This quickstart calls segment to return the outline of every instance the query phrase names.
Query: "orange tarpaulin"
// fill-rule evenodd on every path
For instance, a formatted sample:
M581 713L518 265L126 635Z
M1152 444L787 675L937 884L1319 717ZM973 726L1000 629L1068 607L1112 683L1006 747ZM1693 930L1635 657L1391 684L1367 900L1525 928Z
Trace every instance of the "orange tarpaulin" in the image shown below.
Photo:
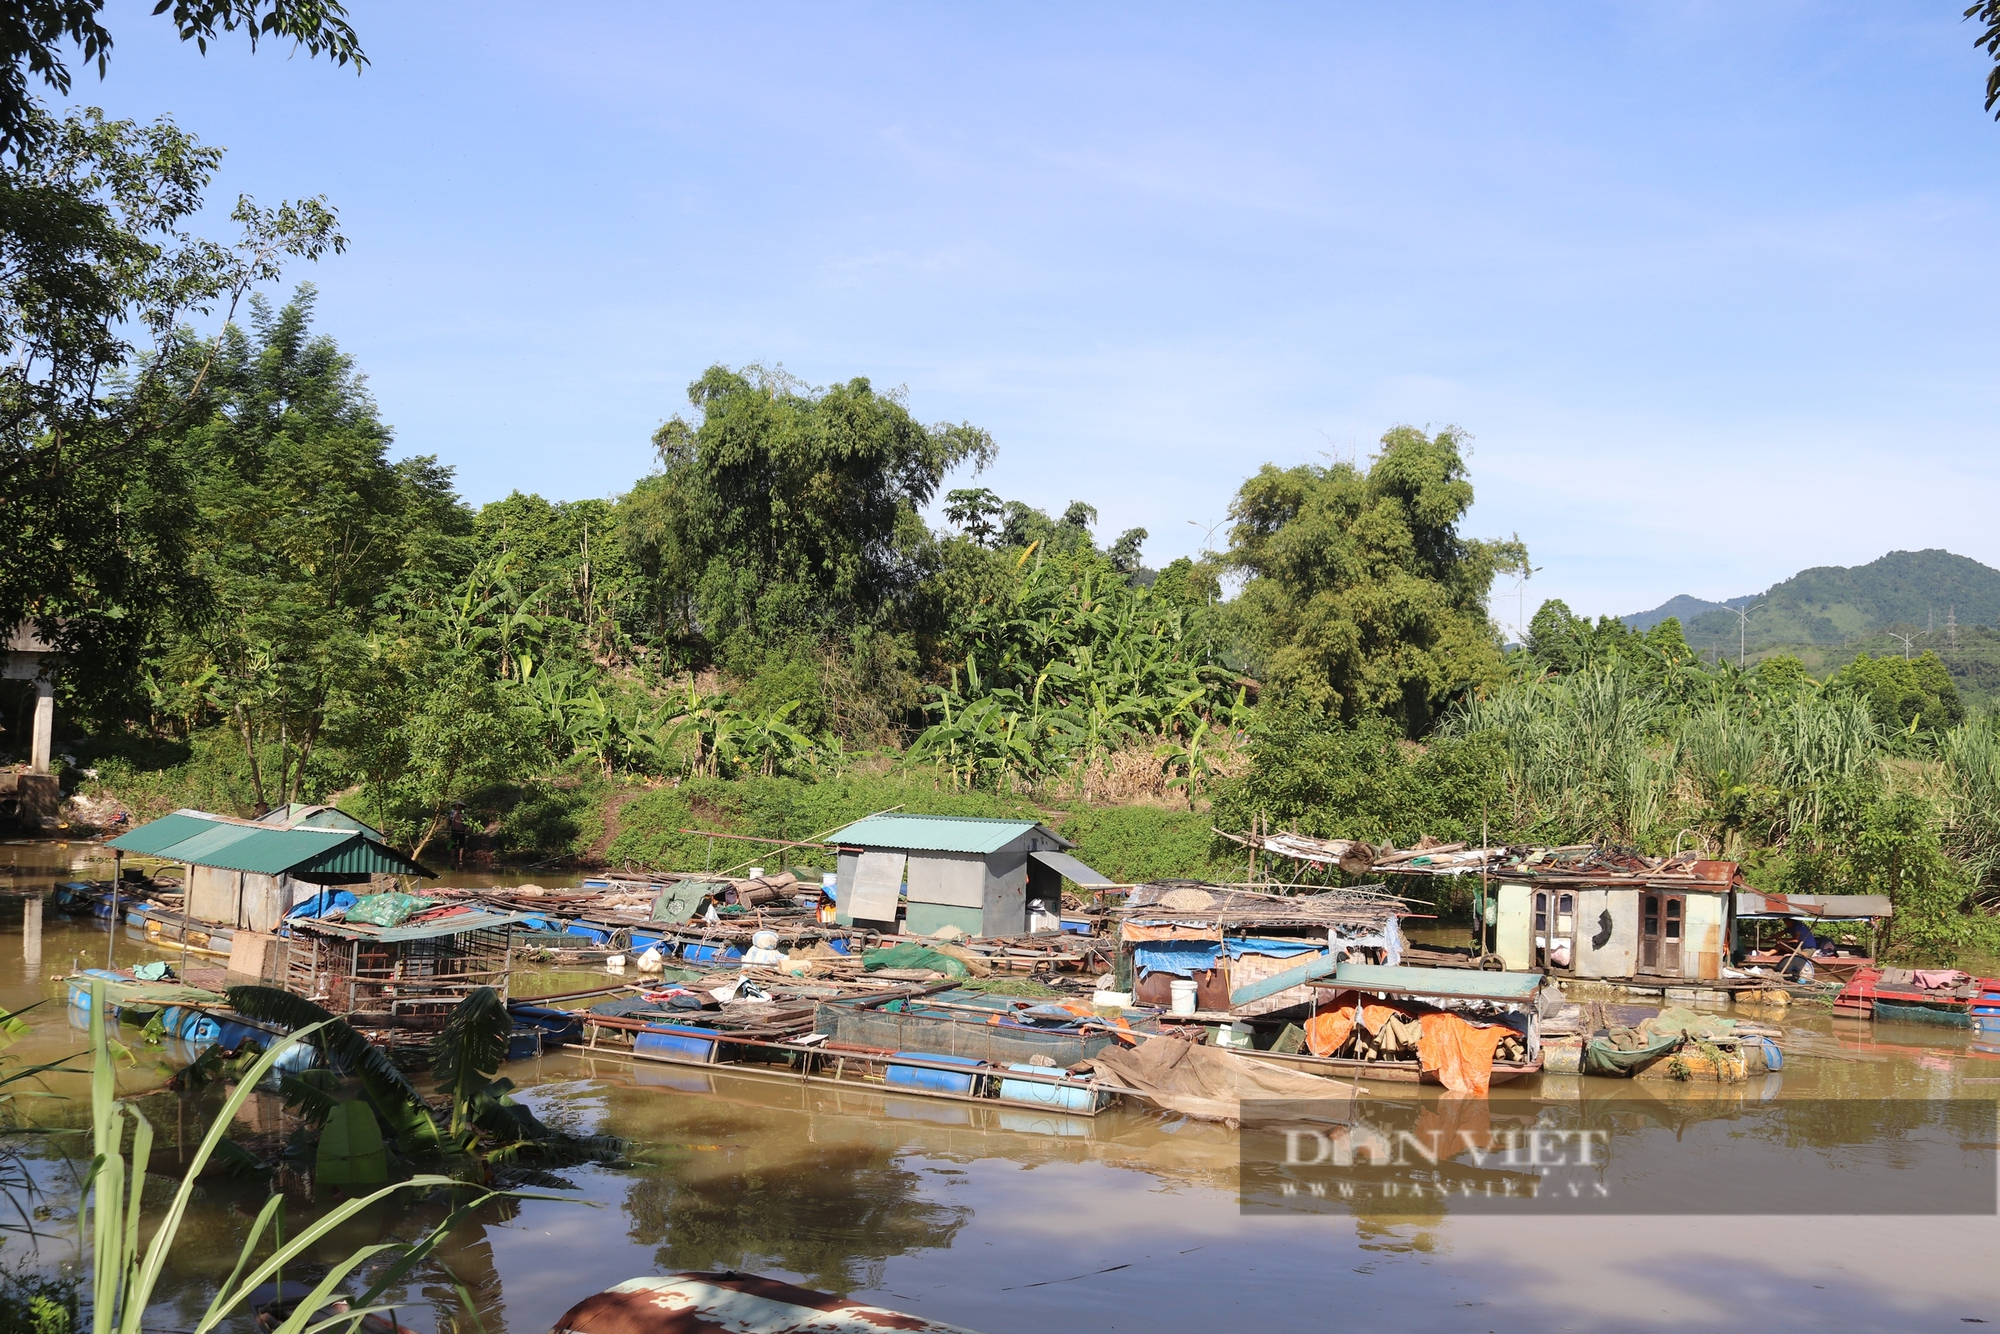
M1315 1057L1329 1057L1346 1043L1352 1032L1355 1020L1355 1011L1352 1004L1324 1011L1312 1017L1306 1025L1306 1041L1308 1049Z
M1498 1044L1514 1031L1503 1025L1477 1026L1450 1012L1427 1012L1419 1015L1418 1065L1423 1072L1436 1072L1448 1091L1485 1095L1489 1088L1492 1065ZM1314 1015L1306 1024L1306 1046L1315 1057L1331 1057L1348 1042L1358 1022L1366 1032L1376 1033L1388 1017L1410 1011L1382 1004L1361 1005L1357 991L1340 991L1331 1006Z
M1436 1071L1445 1088L1457 1092L1487 1094L1496 1047L1514 1031L1503 1025L1475 1026L1456 1014L1437 1012L1422 1015L1420 1019L1421 1033L1418 1050L1420 1068L1425 1072Z
M1391 1006L1380 1004L1360 1005L1358 993L1345 990L1337 995L1332 1007L1315 1015L1306 1025L1307 1049L1315 1056L1324 1057L1331 1056L1343 1046L1351 1035L1357 1020L1365 1031L1375 1033L1389 1017L1402 1012Z

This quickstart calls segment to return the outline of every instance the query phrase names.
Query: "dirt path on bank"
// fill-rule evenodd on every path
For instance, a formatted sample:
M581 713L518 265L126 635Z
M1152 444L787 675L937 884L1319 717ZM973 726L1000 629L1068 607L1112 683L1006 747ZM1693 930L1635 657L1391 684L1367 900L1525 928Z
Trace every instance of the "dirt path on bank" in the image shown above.
M582 865L595 868L605 867L609 848L622 831L621 813L625 806L642 794L639 790L621 789L612 793L603 807L603 826L599 835L579 860Z

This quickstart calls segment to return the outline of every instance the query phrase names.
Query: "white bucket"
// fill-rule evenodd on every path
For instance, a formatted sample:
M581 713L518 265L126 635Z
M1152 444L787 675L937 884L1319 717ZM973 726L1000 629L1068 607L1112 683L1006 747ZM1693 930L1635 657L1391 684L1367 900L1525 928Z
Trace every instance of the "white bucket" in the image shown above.
M766 868L759 866L749 868L749 879L760 879L764 877Z
M626 956L622 954L613 954L606 958L605 965L608 969L621 970L626 966Z
M1193 980L1175 980L1170 982L1171 1012L1177 1015L1193 1015L1197 1008L1196 996L1197 986Z

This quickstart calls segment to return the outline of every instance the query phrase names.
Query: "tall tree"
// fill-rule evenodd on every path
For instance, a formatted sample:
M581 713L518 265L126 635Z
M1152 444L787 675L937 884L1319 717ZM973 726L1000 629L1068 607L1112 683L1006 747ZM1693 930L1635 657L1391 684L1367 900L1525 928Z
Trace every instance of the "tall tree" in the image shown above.
M231 312L252 285L277 277L285 254L312 257L343 246L332 212L318 199L265 211L242 199L234 212L243 234L232 248L185 231L222 156L165 120L144 126L86 110L57 121L33 112L33 132L0 176L0 627L30 621L67 656L63 684L89 701L108 699L131 680L140 649L165 621L198 617L206 608L206 590L186 565L191 502L187 477L170 443L179 430L208 411L216 343L196 338L187 321L209 311Z
M982 468L995 452L990 435L966 423L923 426L911 416L900 393L880 393L864 378L820 390L755 365L738 372L716 365L690 386L689 399L700 419L673 418L654 436L663 471L631 493L631 529L660 581L691 591L688 609L707 640L728 655L793 635L821 635L874 619L912 591L924 571L919 556L931 539L919 515L951 468L969 461Z
M40 135L30 80L36 77L59 96L69 95L73 81L62 56L65 45L73 45L85 63L96 63L101 77L107 68L114 38L100 19L107 0L5 0L0 3L0 154L17 151ZM168 12L181 40L192 41L205 53L208 42L227 32L244 31L253 50L262 38L288 39L314 56L325 54L341 65L368 63L339 0L158 0L152 12L157 15Z
M169 655L175 680L205 680L208 698L244 738L260 800L276 805L297 796L335 696L353 691L368 639L396 603L454 583L470 562L471 516L453 494L450 471L423 457L393 462L386 456L391 438L349 357L329 338L311 334L312 288L305 286L278 311L253 297L250 331L227 329L207 373L209 415L185 431L177 445L196 480L195 565L215 594L216 614L197 634L179 637ZM275 746L277 772L261 773L258 760Z
M1517 544L1463 539L1457 528L1474 497L1461 452L1464 435L1451 427L1430 436L1410 426L1390 429L1366 472L1349 463L1263 468L1242 486L1234 503L1229 564L1248 577L1233 610L1239 633L1277 699L1350 722L1373 715L1387 717L1407 736L1422 736L1452 697L1500 676L1500 640L1485 607L1495 568L1522 555Z

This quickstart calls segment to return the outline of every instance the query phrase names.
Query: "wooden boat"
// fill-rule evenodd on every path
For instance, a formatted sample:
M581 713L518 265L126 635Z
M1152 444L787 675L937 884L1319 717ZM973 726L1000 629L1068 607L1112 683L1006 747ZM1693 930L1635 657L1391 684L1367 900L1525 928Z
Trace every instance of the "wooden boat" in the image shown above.
M1375 1061L1346 1058L1322 1058L1303 1053L1291 1054L1242 1049L1235 1049L1240 1056L1339 1080L1362 1079L1401 1083L1442 1084L1436 1072L1423 1072L1416 1061ZM1491 1068L1489 1084L1500 1084L1528 1075L1541 1074L1545 1065L1539 1053L1532 1061L1523 1063L1496 1061Z
M1860 971L1834 1000L1835 1015L2000 1032L2000 978L1973 979L1949 992L1900 983L1884 983L1880 969Z
M1324 993L1350 991L1371 995L1393 1004L1400 1001L1426 1008L1432 1003L1455 1002L1481 1004L1505 1011L1526 1012L1529 1037L1537 1031L1536 1004L1544 981L1541 974L1371 965L1343 962L1331 978L1315 979L1307 984ZM1237 1049L1240 1055L1335 1079L1368 1079L1405 1083L1443 1083L1435 1071L1424 1071L1416 1059L1372 1059ZM1523 1061L1494 1061L1490 1068L1489 1086L1543 1071L1543 1057L1530 1040L1531 1057Z

